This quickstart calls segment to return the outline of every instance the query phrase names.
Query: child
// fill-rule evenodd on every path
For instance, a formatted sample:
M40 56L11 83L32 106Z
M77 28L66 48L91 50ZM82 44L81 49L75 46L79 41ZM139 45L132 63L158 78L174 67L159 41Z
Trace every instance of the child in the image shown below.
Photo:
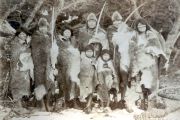
M102 51L100 56L97 60L97 69L98 79L100 83L101 84L105 84L107 86L108 90L112 90L110 89L114 88L117 90L118 90L118 83L117 78L114 67L112 61L112 57L109 50L105 49L103 50Z

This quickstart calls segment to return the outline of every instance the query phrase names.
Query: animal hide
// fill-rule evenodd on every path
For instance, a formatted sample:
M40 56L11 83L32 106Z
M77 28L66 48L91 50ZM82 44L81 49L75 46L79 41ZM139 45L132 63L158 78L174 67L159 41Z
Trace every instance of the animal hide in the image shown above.
M19 59L22 65L19 69L21 71L26 71L30 70L30 75L33 80L34 80L34 72L33 74L34 70L33 72L34 66L33 61L31 55L32 54L28 52L26 53L21 53Z
M119 26L119 27L117 31L118 32L114 32L112 37L112 41L114 45L114 46L118 46L118 51L120 54L120 58L116 58L119 59L120 59L120 63L121 69L122 69L127 72L128 72L130 65L132 55L133 54L129 52L132 50L129 50L134 48L130 48L131 44L133 44L134 40L133 42L133 39L136 35L134 31L130 30L132 31L130 31L127 25L123 23L121 24L123 25Z
M70 79L71 81L77 83L78 87L80 85L80 81L78 77L78 76L80 72L80 54L78 49L73 47L74 46L70 46L68 49L68 50L71 54L70 58L71 56L71 62L69 67L69 71Z
M32 36L31 44L32 52L32 57L34 65L34 74L35 86L37 87L41 85L44 85L47 91L48 90L52 87L53 82L51 81L49 77L49 73L51 65L50 60L50 53L51 43L50 38L48 34L41 33L40 31L36 31Z
M11 43L11 59L10 63L11 71L11 76L10 87L12 95L14 100L19 100L21 99L23 95L29 95L30 93L30 71L32 64L32 60L31 63L30 61L31 65L27 64L25 59L29 59L27 58L27 54L29 58L30 54L30 50L27 46L20 43L19 44L19 39L17 36Z
M137 59L134 64L135 66L135 68L139 69L138 71L144 68L150 67L155 64L156 64L157 61L156 60L160 55L164 56L165 59L166 57L166 56L157 37L152 31L148 31L145 36L142 35L137 37L137 38L139 42L138 44L139 44L137 49L139 50L137 50L136 59ZM140 43L140 41L147 41L144 43Z
M158 70L158 63L157 58L158 58L160 54L165 56L165 55L162 49L161 50L161 45L158 39L152 31L147 31L146 34L142 34L137 36L137 48L136 59L133 64L133 75L131 76L135 76L140 70L142 73L140 84L144 84L146 88L148 88L153 92L157 90L157 83L159 71Z
M58 40L57 43L58 47L59 45L59 50L58 61L57 66L56 64L59 73L58 76L58 80L60 84L61 87L62 85L61 89L66 89L66 91L68 95L68 99L70 99L70 97L69 95L75 96L73 92L72 95L70 92L71 90L71 83L76 83L79 87L80 83L80 78L79 80L78 76L80 72L80 53L78 49L73 47L69 42L70 41L66 41Z

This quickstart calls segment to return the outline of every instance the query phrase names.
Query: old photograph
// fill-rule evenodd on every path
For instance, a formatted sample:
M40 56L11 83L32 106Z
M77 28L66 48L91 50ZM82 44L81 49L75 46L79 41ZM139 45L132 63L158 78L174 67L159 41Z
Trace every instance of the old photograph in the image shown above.
M0 0L0 120L180 120L180 0Z

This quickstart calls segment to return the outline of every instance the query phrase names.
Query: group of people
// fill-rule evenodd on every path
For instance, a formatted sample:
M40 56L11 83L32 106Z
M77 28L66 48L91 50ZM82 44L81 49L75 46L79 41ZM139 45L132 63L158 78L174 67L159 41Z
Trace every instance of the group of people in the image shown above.
M114 23L108 27L106 31L98 25L98 19L94 13L90 13L87 18L86 23L84 26L78 29L78 35L73 35L73 29L67 25L61 26L61 30L55 32L53 37L49 32L49 24L46 18L40 18L38 24L38 29L30 37L23 31L19 32L14 39L10 42L11 47L10 51L11 55L10 66L10 88L13 100L18 102L20 107L22 105L21 101L24 96L29 96L33 94L37 102L36 106L43 107L47 110L49 110L50 103L52 96L58 94L58 97L64 100L63 106L68 108L69 101L73 100L73 107L85 109L83 110L89 113L92 109L93 103L96 102L102 107L110 107L111 102L113 102L121 105L121 108L127 108L128 106L126 102L126 93L127 87L131 88L131 82L136 81L136 91L139 95L139 99L135 102L138 107L144 110L148 110L148 104L149 96L158 88L159 66L159 57L167 58L164 52L165 48L164 43L165 42L161 35L152 28L150 26L145 20L141 19L137 20L134 25L134 28L129 27L123 20L123 19L119 12L115 11L112 15L111 21ZM78 104L79 102L87 104L83 108ZM120 100L116 97L119 92L121 96ZM114 98L109 98L111 94ZM33 85L35 89L31 89Z

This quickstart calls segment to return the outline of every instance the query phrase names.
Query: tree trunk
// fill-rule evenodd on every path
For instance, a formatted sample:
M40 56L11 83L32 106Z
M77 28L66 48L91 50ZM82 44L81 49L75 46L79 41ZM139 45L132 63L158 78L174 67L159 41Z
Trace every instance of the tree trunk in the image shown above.
M167 46L166 51L166 52L168 60L170 59L170 55L172 51L172 49L173 49L176 42L180 35L180 12L178 17L178 18L174 24L174 25L171 31L168 35L166 42L166 48ZM180 11L180 7L179 10Z

